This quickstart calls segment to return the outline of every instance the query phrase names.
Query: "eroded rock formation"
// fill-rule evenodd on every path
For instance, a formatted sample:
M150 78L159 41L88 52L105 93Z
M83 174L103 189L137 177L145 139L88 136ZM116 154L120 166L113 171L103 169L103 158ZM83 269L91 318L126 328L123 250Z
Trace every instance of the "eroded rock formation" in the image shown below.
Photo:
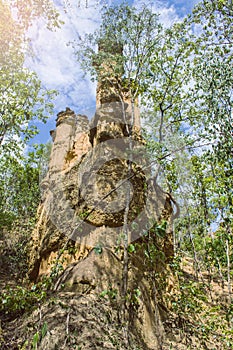
M124 249L126 231L129 248L128 279L126 300L128 316L128 323L133 336L141 338L138 344L143 344L143 349L160 349L163 336L161 316L156 300L156 281L152 281L152 273L162 273L166 268L166 263L173 254L173 248L171 224L172 208L170 198L152 179L149 161L147 157L144 142L140 134L140 121L137 102L131 103L129 93L122 102L113 92L105 98L100 81L97 91L97 105L96 114L90 122L85 115L77 115L68 108L57 116L56 130L52 131L53 144L47 176L41 183L43 194L41 204L38 210L39 219L31 239L29 276L31 280L37 280L44 274L50 274L53 268L62 265L64 270L60 275L55 286L56 293L73 293L73 299L78 306L81 295L80 309L84 298L97 308L100 302L100 295L104 292L115 304L115 314L122 301L122 274L124 263ZM48 345L50 341L61 347L59 338L55 341L52 337L44 340L48 349L56 349ZM94 345L98 320L96 324L92 321L93 339ZM146 257L144 249L153 243L154 251L148 250ZM160 225L165 222L167 223L162 231ZM84 345L83 349L90 349L94 347ZM127 205L129 210L125 216ZM156 251L162 253L156 256ZM158 258L162 255L163 259Z
M121 111L114 103L113 105L100 107L98 113L106 116L109 110L110 118L98 121L93 132L93 121L89 122L87 116L77 115L69 109L58 114L56 128L53 132L53 144L47 176L41 183L43 193L41 205L38 211L39 217L38 224L32 236L30 277L36 279L42 274L50 271L52 262L56 257L58 251L70 240L69 246L72 246L73 256L65 256L64 259L68 264L84 257L89 250L98 245L112 248L120 245L119 238L124 223L125 195L128 173L128 167L129 157L127 153L129 145L127 136L125 136L125 124L118 117ZM152 182L148 168L145 151L138 128L134 128L132 141L134 153L131 160L132 166L129 182L132 189L128 218L130 229L131 243L140 238L148 227L163 220L170 220L172 210L169 196L157 185ZM168 232L162 244L167 246L164 253L168 256L172 254L172 235L170 226L168 224ZM119 186L120 181L124 182Z

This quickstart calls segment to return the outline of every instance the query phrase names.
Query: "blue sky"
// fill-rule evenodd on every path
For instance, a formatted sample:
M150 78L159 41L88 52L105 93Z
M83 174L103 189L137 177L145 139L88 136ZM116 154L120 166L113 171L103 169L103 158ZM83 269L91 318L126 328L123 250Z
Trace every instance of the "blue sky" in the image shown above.
M84 78L83 73L76 60L71 46L67 46L68 42L74 40L77 34L82 35L87 32L93 32L98 26L100 19L100 6L97 0L88 0L88 7L86 8L86 0L71 0L67 1L57 0L55 2L65 23L62 28L52 32L46 29L45 25L42 20L35 24L30 30L29 34L32 39L32 45L35 56L27 59L26 65L36 72L46 88L58 90L59 96L54 100L55 108L54 116L49 119L46 125L39 123L40 134L32 141L40 144L50 140L49 131L55 128L56 113L69 107L77 113L87 114L90 118L93 114L95 109L95 86L88 77ZM190 12L198 0L155 0L150 2L154 11L160 13L160 20L166 27L177 21ZM145 3L145 1L135 0L134 5L136 6L141 3ZM106 3L115 4L120 2L108 0ZM68 4L64 10L64 2Z
M174 7L176 11L179 16L183 16L192 11L192 9L195 5L195 4L199 2L199 0L170 0L166 1L161 1L161 3L167 3L167 7L172 6Z

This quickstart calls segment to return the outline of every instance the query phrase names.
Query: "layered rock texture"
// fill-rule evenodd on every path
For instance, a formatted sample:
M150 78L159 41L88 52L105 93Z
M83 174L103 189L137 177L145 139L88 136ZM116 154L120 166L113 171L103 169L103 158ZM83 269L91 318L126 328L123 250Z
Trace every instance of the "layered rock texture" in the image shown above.
M166 236L161 240L164 252L167 257L172 256L172 234L169 222L172 212L170 197L151 179L146 158L146 151L137 128L133 129L131 142L124 134L125 125L122 121L117 119L121 111L115 103L100 107L97 113L106 118L96 123L94 129L90 126L95 122L96 116L89 124L88 117L81 115L76 115L69 109L58 114L56 130L52 132L53 138L53 146L47 176L41 183L43 194L41 206L38 211L39 217L38 223L32 237L30 277L35 280L42 274L49 271L51 264L57 253L68 240L76 252L71 261L76 261L83 257L84 250L88 251L98 245L110 248L121 246L120 237L124 224L124 217L126 202L126 185L130 186L129 211L127 221L130 238L130 243L139 240L157 224L164 220L168 222ZM133 147L129 155L129 146ZM130 174L128 164L131 163ZM110 118L114 118L113 122Z
M70 245L75 252L73 257L66 256L67 263L77 261L85 256L93 248L97 246L112 248L117 246L121 247L123 242L122 235L127 227L128 244L141 238L164 219L168 223L165 237L160 241L160 245L166 257L172 256L173 252L172 234L170 222L172 211L170 196L161 189L151 177L151 168L145 145L140 133L140 121L137 101L131 102L128 97L122 101L112 94L104 99L100 82L97 89L97 110L91 122L85 115L77 115L68 108L57 115L56 130L52 131L53 144L47 176L41 183L41 188L43 193L41 205L38 210L39 218L38 223L32 238L31 255L30 278L34 280L44 273L49 272L51 265L59 250ZM128 212L126 217L125 215L128 200Z
M49 165L48 173L41 183L43 194L41 204L38 210L38 223L33 233L31 242L29 278L33 281L39 280L42 276L57 273L58 267L62 270L54 286L55 293L64 299L65 309L72 310L64 317L68 317L66 330L57 322L45 317L51 329L42 342L40 349L70 349L69 345L64 345L73 332L78 332L80 341L77 348L84 349L160 349L163 342L162 310L158 303L159 280L158 275L165 276L166 265L173 254L173 245L171 225L172 207L169 195L156 184L151 175L150 163L146 153L145 143L140 133L140 121L137 101L131 101L129 93L119 97L117 93L110 91L104 82L100 80L97 90L96 114L90 122L85 115L77 115L68 108L57 116L56 129L51 132L53 143ZM51 312L63 314L60 304L52 307Z

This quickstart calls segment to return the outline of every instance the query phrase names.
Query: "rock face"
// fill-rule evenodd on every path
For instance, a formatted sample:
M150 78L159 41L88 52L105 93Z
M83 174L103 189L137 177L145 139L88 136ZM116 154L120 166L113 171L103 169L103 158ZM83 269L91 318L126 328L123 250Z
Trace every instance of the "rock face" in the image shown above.
M49 274L59 266L63 269L55 285L56 293L70 293L87 298L96 308L100 301L100 295L108 296L117 306L122 305L122 278L125 265L125 247L128 246L127 279L127 290L124 296L128 314L127 319L132 336L139 337L144 349L160 349L163 335L161 318L156 300L156 281L152 282L151 274L162 273L173 253L173 246L171 224L172 208L170 198L152 179L150 165L146 152L144 141L140 134L140 121L137 102L130 100L130 95L126 93L123 102L115 93L105 94L106 86L100 81L97 90L97 107L95 115L91 121L84 115L77 115L68 108L57 115L56 130L52 132L53 144L47 176L41 184L43 194L41 204L38 210L38 223L32 235L30 251L30 261L29 276L31 280L37 280L44 274ZM150 249L144 254L149 245L153 245L154 252ZM98 327L92 321L93 333ZM46 349L54 348L47 345ZM90 346L83 349L95 348Z
M41 205L38 210L39 220L32 237L31 245L30 270L29 274L31 279L35 280L41 275L49 271L58 251L69 241L69 246L73 253L63 256L65 265L83 258L93 248L97 246L106 246L114 249L117 245L121 248L122 244L119 239L123 229L127 187L129 185L130 197L127 224L130 237L129 243L136 241L147 231L162 220L167 220L168 224L166 237L162 240L165 247L164 253L168 258L172 253L172 234L169 224L172 212L170 198L160 187L152 182L144 145L140 135L138 127L133 127L132 138L130 143L125 130L125 125L119 117L120 107L114 104L100 107L98 113L102 117L96 123L96 114L90 124L87 117L82 115L76 115L69 108L58 114L56 128L53 132L53 144L47 176L41 183L43 193ZM131 146L131 154L128 153ZM130 161L131 167L127 167ZM95 124L94 128L89 125Z

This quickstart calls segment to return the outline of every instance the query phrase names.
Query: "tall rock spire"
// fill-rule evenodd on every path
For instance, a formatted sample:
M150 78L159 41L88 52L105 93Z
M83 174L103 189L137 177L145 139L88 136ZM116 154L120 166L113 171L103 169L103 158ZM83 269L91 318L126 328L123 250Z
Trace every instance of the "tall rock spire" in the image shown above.
M57 280L55 287L56 294L62 292L65 297L71 292L75 292L72 298L76 300L78 309L82 309L81 297L85 297L85 303L91 304L94 300L93 308L101 304L99 296L103 291L112 290L116 296L116 302L122 303L122 284L124 233L126 223L128 244L137 248L129 257L128 286L127 295L134 295L136 289L142 292L137 298L137 306L130 324L130 332L136 335L141 334L144 349L159 349L160 332L157 327L163 328L155 296L151 297L152 286L151 281L146 279L148 266L152 269L151 260L147 260L145 249L150 239L156 249L161 249L162 254L156 254L153 267L156 273L160 273L172 253L173 246L171 221L172 209L170 198L151 178L150 166L147 162L146 151L140 135L140 119L137 101L131 95L130 89L124 89L124 73L121 66L114 70L115 64L122 64L122 47L113 45L107 48L100 45L100 50L107 56L97 68L100 72L97 91L95 116L90 123L86 116L76 114L68 108L57 115L56 128L52 133L53 144L47 176L42 182L43 193L41 203L38 209L38 221L31 238L29 278L35 281L45 274L50 275L58 272L58 267L64 270ZM168 224L162 237L155 235L157 224L166 220ZM85 319L85 323L92 329L98 329L99 321L91 323ZM89 342L94 344L97 338L88 336ZM156 256L164 256L163 266ZM78 329L82 328L78 321ZM128 207L126 217L126 202ZM102 343L101 348L106 348Z
M96 113L91 124L91 142L95 145L107 139L122 137L127 137L131 135L135 138L140 139L140 114L138 104L138 99L133 96L130 86L124 73L124 65L123 48L121 44L115 42L102 40L99 44L99 54L100 60L94 63L97 72L98 78L96 97Z

